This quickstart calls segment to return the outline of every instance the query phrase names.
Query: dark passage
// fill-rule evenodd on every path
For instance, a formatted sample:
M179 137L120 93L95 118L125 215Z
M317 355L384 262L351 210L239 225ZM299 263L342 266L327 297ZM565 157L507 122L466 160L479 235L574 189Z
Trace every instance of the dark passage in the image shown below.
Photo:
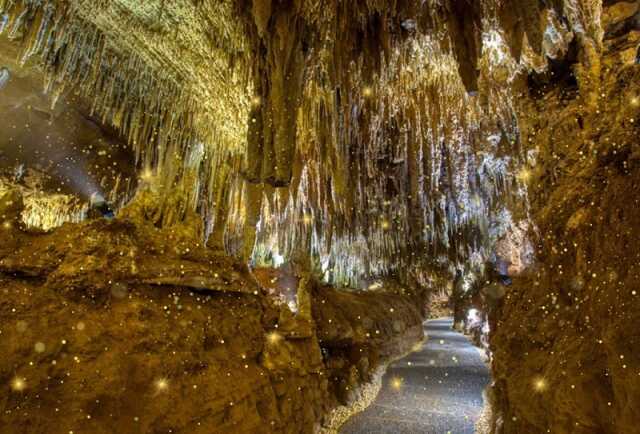
M383 386L376 400L367 410L352 417L341 429L342 434L360 433L377 434L425 433L430 434L474 434L474 425L483 407L482 391L489 384L489 373L478 352L464 336L452 330L452 320L448 318L426 321L424 330L429 339L422 349L392 364L383 379Z

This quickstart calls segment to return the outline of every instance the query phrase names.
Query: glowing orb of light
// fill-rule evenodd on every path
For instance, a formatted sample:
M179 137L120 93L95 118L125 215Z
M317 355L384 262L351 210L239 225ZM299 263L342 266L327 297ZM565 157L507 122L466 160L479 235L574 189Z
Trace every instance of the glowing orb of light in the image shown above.
M141 173L140 177L143 181L148 182L152 180L154 175L152 170L148 168Z
M154 386L156 390L158 393L163 392L165 392L169 387L169 383L168 379L164 378L159 378L154 382Z
M524 183L528 183L531 179L532 175L530 168L524 167L519 171L517 175L517 179Z
M393 390L399 391L402 388L404 380L401 378L399 377L395 377L391 379L391 383L390 384Z
M262 105L262 98L259 96L255 96L251 99L251 103L252 107L256 108Z
M373 96L373 89L369 86L365 86L362 91L362 95L366 98L369 98Z
M24 391L26 388L26 380L23 378L15 377L11 382L10 386L13 391L20 392Z
M267 342L272 345L279 343L281 341L282 337L278 332L274 331L271 332L266 335L267 339Z
M537 392L541 392L545 391L548 387L548 384L545 378L541 377L536 377L533 382L533 386L535 391Z
M636 107L640 106L640 98L639 98L636 96L635 96L631 98L630 103L632 106Z

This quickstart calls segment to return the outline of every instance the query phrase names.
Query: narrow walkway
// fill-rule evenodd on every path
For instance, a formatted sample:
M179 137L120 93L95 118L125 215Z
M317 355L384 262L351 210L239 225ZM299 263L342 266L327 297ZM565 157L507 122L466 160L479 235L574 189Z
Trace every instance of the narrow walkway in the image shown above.
M475 423L483 407L482 391L490 381L489 371L482 361L478 352L472 345L467 338L451 329L452 323L451 318L426 321L424 330L429 339L423 348L392 364L383 378L382 389L373 404L364 411L351 417L339 431L343 434L473 434Z

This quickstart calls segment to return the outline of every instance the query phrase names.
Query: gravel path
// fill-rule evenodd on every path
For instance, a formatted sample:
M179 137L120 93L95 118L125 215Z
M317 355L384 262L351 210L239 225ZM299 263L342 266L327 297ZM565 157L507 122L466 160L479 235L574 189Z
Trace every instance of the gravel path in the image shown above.
M355 415L346 422L339 432L342 434L470 434L474 433L474 424L482 410L483 404L482 392L490 380L490 375L477 350L465 336L452 330L452 318L426 321L425 329L428 339L423 348L390 365L383 379L382 389L373 404L364 411Z

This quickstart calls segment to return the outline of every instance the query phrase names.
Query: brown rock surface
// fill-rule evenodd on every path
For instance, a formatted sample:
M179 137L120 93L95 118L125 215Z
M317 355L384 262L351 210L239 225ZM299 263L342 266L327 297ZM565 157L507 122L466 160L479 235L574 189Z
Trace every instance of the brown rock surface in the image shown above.
M230 258L202 247L174 226L160 229L142 220L99 220L66 225L48 234L28 234L13 228L4 230L11 242L0 244L0 354L0 383L2 387L0 426L11 427L10 433L158 433L162 432L217 433L311 433L333 406L348 399L348 391L358 386L378 363L414 344L421 336L414 331L423 321L414 299L395 297L391 303L385 294L348 294L329 288L316 288L312 295L313 319L308 336L281 333L284 306L277 307L245 269ZM354 332L361 319L371 339Z
M638 412L640 404L640 333L637 326L640 316L639 282L637 273L640 218L637 196L640 183L640 153L638 133L640 67L635 64L635 53L640 37L636 30L607 40L600 60L601 70L595 80L601 82L596 105L586 103L589 85L579 81L572 89L570 72L552 77L541 86L530 87L528 98L522 100L520 117L523 141L538 151L538 171L531 181L533 219L539 230L535 237L537 266L515 280L505 296L491 341L494 352L495 398L498 433L639 433ZM614 22L624 19L626 4L608 10L605 19Z

